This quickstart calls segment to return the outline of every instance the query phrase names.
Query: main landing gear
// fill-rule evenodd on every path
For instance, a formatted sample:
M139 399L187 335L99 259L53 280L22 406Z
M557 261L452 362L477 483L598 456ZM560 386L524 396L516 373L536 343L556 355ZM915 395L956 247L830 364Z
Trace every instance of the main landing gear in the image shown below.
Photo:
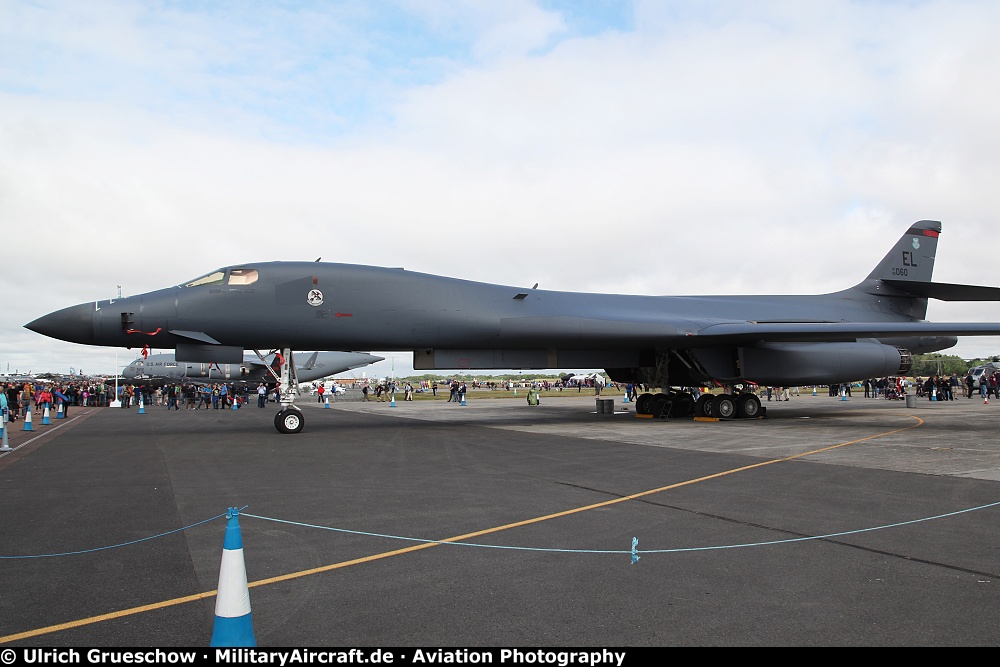
M254 350L258 357L263 361L278 384L280 409L274 419L275 428L281 433L286 434L298 433L303 429L305 421L303 414L299 408L293 404L298 392L298 383L292 351L290 348L283 348L279 351L275 351L276 359L279 363L279 372L275 373L274 369L266 363L264 357L259 351Z
M654 394L646 393L639 395L636 400L636 414L650 415L656 418L682 418L693 417L695 413L695 399L690 393L679 390L671 390L667 392Z
M756 394L751 391L737 391L718 395L702 394L696 399L690 393L680 390L670 390L669 392L653 394L649 393L640 395L636 400L636 413L643 415L650 415L654 418L667 419L702 417L722 419L726 420L741 418L755 419L764 417L765 410Z

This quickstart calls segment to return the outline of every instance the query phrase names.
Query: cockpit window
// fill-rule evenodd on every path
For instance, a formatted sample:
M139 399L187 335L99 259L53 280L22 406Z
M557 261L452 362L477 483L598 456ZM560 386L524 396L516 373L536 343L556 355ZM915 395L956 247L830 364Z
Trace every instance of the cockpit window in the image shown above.
M241 268L231 270L228 282L229 285L249 285L255 283L258 279L258 273L256 269Z
M189 282L182 285L185 287L191 287L222 284L225 273L223 270L218 270Z

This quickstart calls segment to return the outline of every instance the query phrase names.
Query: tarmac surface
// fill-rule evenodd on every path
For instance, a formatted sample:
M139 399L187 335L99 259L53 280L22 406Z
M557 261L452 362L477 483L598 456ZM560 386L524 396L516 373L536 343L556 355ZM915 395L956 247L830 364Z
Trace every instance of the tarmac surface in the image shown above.
M10 647L76 647L209 646L227 508L238 506L257 644L262 647L968 646L1000 645L1000 401L906 402L804 395L785 402L766 402L768 419L713 422L641 419L618 396L615 414L598 414L593 395L568 393L529 407L525 400L472 397L463 405L441 401L301 403L307 425L299 435L280 435L272 425L276 407L209 411L73 408L66 417L24 432L22 420L8 425L10 452L0 454L0 640Z

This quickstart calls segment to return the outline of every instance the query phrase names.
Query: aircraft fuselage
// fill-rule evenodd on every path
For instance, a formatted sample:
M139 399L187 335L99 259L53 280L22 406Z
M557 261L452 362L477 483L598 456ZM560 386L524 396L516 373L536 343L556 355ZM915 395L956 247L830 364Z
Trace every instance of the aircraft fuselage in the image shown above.
M258 277L252 285L214 285L178 286L131 297L94 302L59 311L87 332L75 341L118 347L178 347L178 360L185 346L201 346L217 352L230 347L234 353L253 348L338 349L360 348L413 351L416 368L553 368L568 367L621 368L645 365L644 357L654 350L714 348L727 343L735 347L752 342L742 330L729 341L725 335L703 335L713 327L741 321L769 324L773 328L782 324L864 322L869 324L911 322L910 318L878 308L876 302L851 299L847 293L812 296L638 296L561 292L486 284L388 268L332 264L284 262L252 265ZM956 341L929 329L920 336L906 337L911 349L943 349ZM853 343L860 337L855 333L829 333L825 339ZM784 341L807 343L813 338L789 334Z

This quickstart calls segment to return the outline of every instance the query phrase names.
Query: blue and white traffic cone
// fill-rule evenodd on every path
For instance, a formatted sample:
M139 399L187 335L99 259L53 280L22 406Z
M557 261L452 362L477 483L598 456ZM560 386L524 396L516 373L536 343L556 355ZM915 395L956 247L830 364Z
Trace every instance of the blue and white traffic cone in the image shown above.
M390 408L391 407L396 407L395 399L394 394L391 394Z
M846 391L842 386L840 390L841 400L844 401L848 400L847 398Z
M25 417L22 431L33 431L32 422L32 413L29 405L25 412Z
M239 400L237 400L235 396L232 401L232 405L231 410L238 410L239 408Z
M65 418L65 415L63 409L63 403L59 401L57 411L56 418L59 419Z
M13 450L9 445L9 440L8 433L9 427L7 426L8 422L8 416L7 409L4 409L3 413L2 422L0 422L0 429L2 429L2 435L0 435L0 452L8 452Z
M817 386L814 385L813 391L812 394L813 396L817 396Z
M466 402L465 394L463 392L460 405L462 406L466 406L467 405Z
M50 425L50 412L47 403L43 410L43 418L41 424L44 425Z
M224 541L224 548L221 563L213 632L210 647L256 647L256 642L252 625L251 607L244 558L241 532L238 520L239 509L230 507L227 511L227 524Z
M324 400L324 409L329 409L330 407L329 401L329 397L325 395Z
M144 403L141 396L140 395L139 401L139 405L138 414L145 414L144 405ZM60 408L61 410L61 405Z

